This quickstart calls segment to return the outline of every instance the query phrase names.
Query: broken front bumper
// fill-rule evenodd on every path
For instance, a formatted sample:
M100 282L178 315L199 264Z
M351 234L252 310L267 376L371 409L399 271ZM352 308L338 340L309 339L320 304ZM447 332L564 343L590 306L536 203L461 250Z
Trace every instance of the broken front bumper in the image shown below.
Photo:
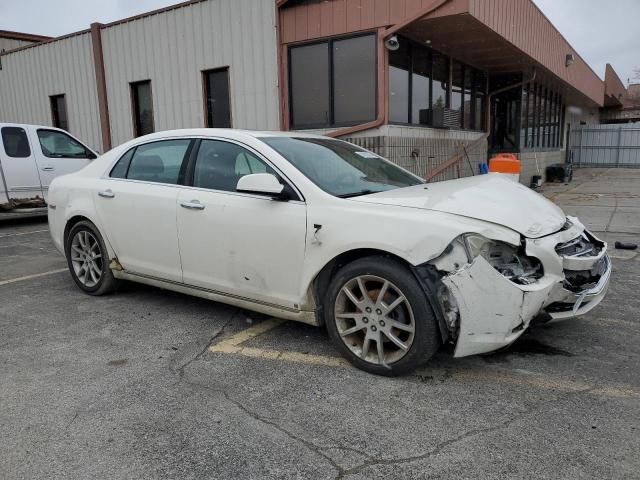
M471 263L442 279L449 296L447 303L454 309L457 320L457 340L454 356L459 357L489 352L507 346L518 338L528 327L533 319L541 313L549 313L554 320L582 315L597 306L604 297L610 282L612 266L607 254L607 245L585 230L578 220L573 218L571 226L565 230L541 239L527 239L526 244L526 254L539 259L544 269L544 276L531 285L521 285L511 282L490 265L483 257L478 257ZM595 248L587 253L567 254L559 252L559 247L579 237L584 236L586 243L592 242ZM452 317L450 311L445 313Z

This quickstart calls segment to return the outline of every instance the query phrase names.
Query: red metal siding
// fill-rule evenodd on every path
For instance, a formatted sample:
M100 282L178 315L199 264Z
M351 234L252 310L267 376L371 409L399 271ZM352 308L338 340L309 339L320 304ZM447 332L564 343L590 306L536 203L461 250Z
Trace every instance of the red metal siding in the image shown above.
M280 13L280 23L282 30L282 43L288 43L304 41L324 37L349 33L397 24L412 18L422 10L433 4L435 0L328 0L328 1L304 3L281 8ZM449 0L451 1L428 18L466 12L469 0Z
M531 0L470 0L469 13L554 74L581 92L598 105L602 105L604 98L604 84L598 76L577 53ZM567 53L572 53L575 58L574 64L567 68L565 64Z
M469 14L518 49L598 105L602 105L604 100L604 83L575 51L531 0L452 0L425 18L433 19L461 14ZM285 44L395 25L411 19L422 10L433 4L435 0L327 0L319 2L301 3L280 8L281 42ZM575 58L574 64L567 68L565 62L567 53L572 53Z

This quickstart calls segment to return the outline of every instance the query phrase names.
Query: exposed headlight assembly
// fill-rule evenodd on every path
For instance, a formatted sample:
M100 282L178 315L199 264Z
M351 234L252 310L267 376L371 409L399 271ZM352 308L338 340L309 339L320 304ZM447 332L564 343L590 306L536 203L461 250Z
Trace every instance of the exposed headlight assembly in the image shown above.
M489 239L478 234L471 233L463 235L457 239L464 247L469 263L473 262L478 256L481 256L508 280L521 285L529 285L534 283L543 276L543 269L540 261L533 257L526 256L524 248Z

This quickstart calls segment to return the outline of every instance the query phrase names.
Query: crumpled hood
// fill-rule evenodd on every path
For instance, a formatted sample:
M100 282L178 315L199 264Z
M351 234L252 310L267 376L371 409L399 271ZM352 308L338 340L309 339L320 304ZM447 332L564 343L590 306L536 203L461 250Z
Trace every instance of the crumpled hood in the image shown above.
M467 178L408 187L354 198L356 201L431 210L464 216L501 225L516 231L529 238L538 238L555 232L561 229L567 219L562 210L544 197L521 184L501 174L487 174Z

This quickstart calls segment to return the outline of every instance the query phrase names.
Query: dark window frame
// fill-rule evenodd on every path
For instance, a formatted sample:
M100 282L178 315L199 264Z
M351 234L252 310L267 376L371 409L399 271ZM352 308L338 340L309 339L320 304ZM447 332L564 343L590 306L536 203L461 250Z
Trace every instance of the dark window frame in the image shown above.
M335 104L334 52L333 45L335 42L347 40L355 38L371 36L375 39L374 46L375 51L374 56L374 73L374 97L375 105L373 122L378 115L380 106L379 104L378 93L379 86L378 77L379 61L377 47L377 30L369 30L352 34L320 39L308 42L293 43L288 46L287 50L288 112L289 125L291 130L301 130L348 127L361 124L363 122L335 122L334 102ZM329 90L329 115L328 122L321 124L313 124L298 126L294 123L293 112L293 96L292 59L291 52L293 49L320 44L327 44L328 50L328 64Z
M36 133L42 154L48 158L76 158L80 159L84 158L92 160L97 158L90 148L72 136L66 131L60 131L52 129L42 128L36 129ZM40 136L40 132L53 132L58 134L63 135L69 138L80 145L85 149L86 157L62 157L55 155L50 155L45 152Z
M66 95L63 93L49 96L50 102L50 106L52 121L52 126L69 132L69 122L67 104L66 99ZM64 120L61 120L60 115L60 107L57 102L62 99L64 114Z
M201 72L202 86L203 102L204 122L205 128L233 128L233 111L232 113L230 67L231 66L224 66L215 68L203 70ZM228 121L228 127L212 126L209 118L208 99L207 75L216 73L226 73L227 85L227 90L228 110L229 114Z
M393 125L452 130L475 132L483 132L485 128L485 121L486 108L485 100L489 78L487 72L467 64L439 51L421 44L409 38L401 37L401 41L406 42L408 46L407 54L408 58L408 75L409 79L408 88L408 109L407 122L393 121L389 118L389 124ZM419 48L429 52L429 109L433 110L434 57L439 56L446 59L448 72L447 89L445 93L445 108L451 109L451 101L453 93L452 71L454 62L460 65L462 69L462 92L461 118L459 127L443 126L434 126L432 122L428 124L418 123L413 123L413 83L414 69L413 48ZM471 100L470 107L472 128L464 129L464 123L465 108L464 101L464 81L466 72L471 72ZM481 122L480 129L475 124L476 105L475 101L479 96L483 99ZM475 88L476 75L484 77L484 88L480 96ZM387 88L386 96L390 96L390 89Z
M7 157L12 158L30 158L33 152L31 146L26 130L24 128L15 126L5 126L0 129L0 138L2 142L2 147ZM8 152L6 148L5 133L6 130L19 130L24 136L26 140L28 149L28 154L24 155L12 155Z
M155 132L155 113L153 103L153 87L151 79L146 79L129 83L130 89L131 108L133 129L134 138ZM137 92L137 87L144 84L149 84L149 92L151 103L151 127L152 131L147 133L141 133L140 130L138 109Z
M302 193L288 177L264 155L245 143L233 139L217 137L199 137L193 139L192 147L185 164L183 164L184 172L184 177L181 177L182 181L181 185L185 187L217 193L235 195L247 196L253 198L272 201L272 199L265 196L241 192L224 190L219 190L203 187L194 186L195 168L201 143L204 141L220 141L235 145L247 151L276 172L276 176L291 196L290 200L295 201L306 202L305 198Z
M190 137L170 137L142 143L135 145L119 156L110 169L108 179L130 181L172 186L186 186L185 182L187 170L194 147L197 139ZM173 141L185 140L190 141L183 157L179 172L178 178L176 183L166 183L147 180L132 179L128 178L130 166L138 148L164 142ZM126 161L127 163L123 178L114 176L113 173L121 161L125 159L130 152L131 154Z
M521 144L520 151L550 151L563 148L564 142L565 99L560 91L545 86L536 82L528 85L528 106L523 105L522 123L527 122L525 133L527 137L525 142ZM524 113L527 107L528 112Z

